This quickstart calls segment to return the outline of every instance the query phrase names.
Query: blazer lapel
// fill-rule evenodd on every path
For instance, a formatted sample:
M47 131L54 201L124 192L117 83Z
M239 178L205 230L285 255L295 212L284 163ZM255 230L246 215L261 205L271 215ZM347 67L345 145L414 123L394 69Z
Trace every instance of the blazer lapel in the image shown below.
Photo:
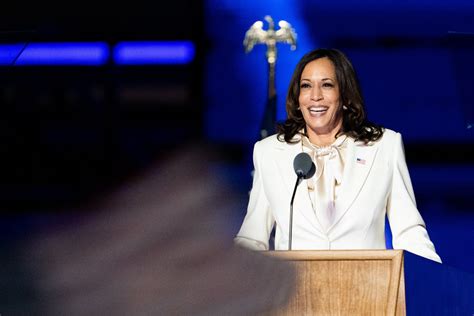
M347 212L357 197L365 182L375 159L379 146L375 145L367 145L355 142L352 138L348 138L347 153L344 169L344 172L340 192L336 204L334 220L328 231L331 231Z
M296 181L296 175L293 168L293 160L296 155L301 151L301 146L298 146L298 144L279 143L275 146L275 161L279 174L284 185L290 195L291 196L294 185Z
M303 151L300 143L293 144L281 143L275 147L276 152L275 154L279 156L279 159L275 159L281 178L282 183L283 182L288 194L289 198L287 206L289 211L291 199L296 181L297 178L293 166L293 161L297 154ZM303 180L299 185L296 192L293 207L294 214L299 213L306 218L307 222L311 224L318 232L324 234L324 230L316 217L308 190L307 180Z

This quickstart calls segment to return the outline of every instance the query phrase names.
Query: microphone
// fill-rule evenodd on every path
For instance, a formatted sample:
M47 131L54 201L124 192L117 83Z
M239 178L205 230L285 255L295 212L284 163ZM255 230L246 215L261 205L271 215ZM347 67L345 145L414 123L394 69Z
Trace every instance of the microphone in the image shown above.
M302 152L297 155L294 160L293 163L294 170L297 176L297 178L291 200L290 205L290 210L289 233L289 239L288 250L292 250L292 237L293 215L293 204L297 188L303 179L308 179L312 177L315 173L316 167L311 158L307 153Z
M295 158L293 163L294 169L296 174L300 180L304 179L308 179L312 177L315 173L316 169L315 165L312 161L311 157L306 153L303 152L298 154Z

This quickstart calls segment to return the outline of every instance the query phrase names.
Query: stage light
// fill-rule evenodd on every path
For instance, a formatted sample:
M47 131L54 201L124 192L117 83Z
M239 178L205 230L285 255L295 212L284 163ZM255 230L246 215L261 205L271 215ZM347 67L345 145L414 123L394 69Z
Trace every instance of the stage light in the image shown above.
M106 64L109 58L110 53L108 44L104 42L66 42L62 43L40 43L18 44L8 44L0 45L0 65L8 65L23 66L100 66Z
M145 41L141 42L120 42L114 47L113 58L116 65L140 65L163 64L188 64L194 59L195 51L194 44L190 41L171 41L167 42L157 41Z
M108 63L110 52L109 45L104 42L95 42L91 43L85 42L70 42L58 43L28 43L0 44L0 66L100 66ZM126 41L117 43L113 50L113 62L117 65L140 65L187 64L193 61L195 54L195 49L194 44L190 41Z
M19 44L0 44L0 66L6 66L13 65L13 64L18 55L19 56L26 44L22 43L17 43Z

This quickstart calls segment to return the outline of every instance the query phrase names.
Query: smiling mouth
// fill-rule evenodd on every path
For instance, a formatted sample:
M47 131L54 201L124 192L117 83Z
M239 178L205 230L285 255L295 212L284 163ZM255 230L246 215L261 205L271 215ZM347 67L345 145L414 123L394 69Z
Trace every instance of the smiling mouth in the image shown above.
M329 107L309 107L309 112L312 114L321 114L327 112L328 108Z

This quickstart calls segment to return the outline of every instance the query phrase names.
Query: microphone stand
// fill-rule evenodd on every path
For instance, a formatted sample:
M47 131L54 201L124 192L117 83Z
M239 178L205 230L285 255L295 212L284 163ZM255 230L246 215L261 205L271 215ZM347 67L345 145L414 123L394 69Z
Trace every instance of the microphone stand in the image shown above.
M290 214L289 229L289 233L288 250L292 250L292 236L293 216L293 204L295 196L296 191L299 184L303 177L303 175L297 174L297 178L292 196L290 204Z

